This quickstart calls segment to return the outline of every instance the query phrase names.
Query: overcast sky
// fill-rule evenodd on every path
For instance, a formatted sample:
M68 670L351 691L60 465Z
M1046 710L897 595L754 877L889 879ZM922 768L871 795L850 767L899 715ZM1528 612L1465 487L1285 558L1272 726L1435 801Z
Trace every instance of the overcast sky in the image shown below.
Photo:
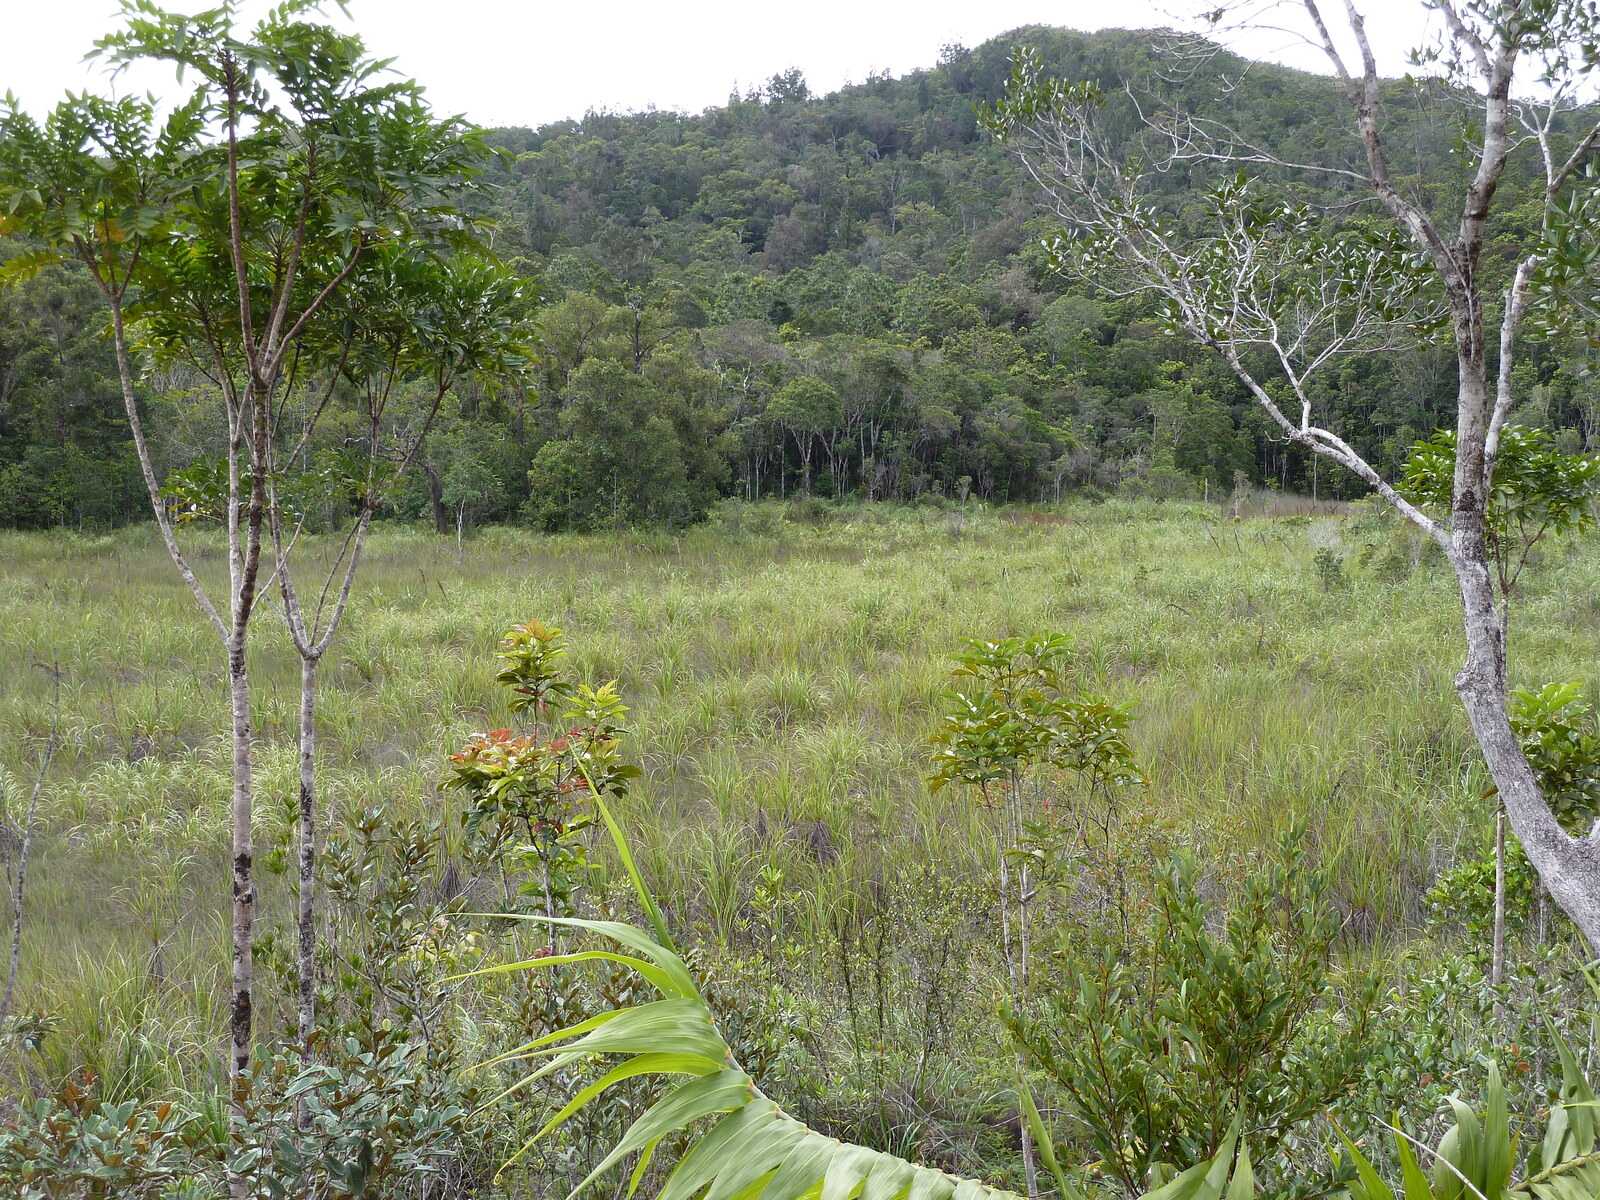
M626 111L650 107L699 111L793 66L803 71L814 92L826 92L884 69L896 75L935 64L941 46L955 41L971 46L1025 24L1052 24L1084 29L1178 25L1183 0L722 0L645 3L627 0L351 0L351 15L375 55L397 58L396 68L424 83L437 109L461 113L485 125L536 125L601 109ZM169 91L173 83L167 73L138 74L109 83L100 67L81 62L95 38L113 26L117 0L0 0L0 92L12 90L30 111L41 114L68 89ZM1395 48L1383 65L1395 74L1404 70L1402 46L1416 43L1426 20L1409 0L1366 0L1373 39ZM1240 52L1321 70L1315 55L1286 35L1257 30L1234 41ZM202 8L206 0L171 0L179 12ZM259 14L268 4L245 0L244 11Z

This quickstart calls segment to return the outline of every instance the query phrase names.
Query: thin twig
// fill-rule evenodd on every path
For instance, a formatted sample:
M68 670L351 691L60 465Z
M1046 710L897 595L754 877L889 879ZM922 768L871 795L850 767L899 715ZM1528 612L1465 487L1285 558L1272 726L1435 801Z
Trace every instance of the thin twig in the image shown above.
M28 807L18 855L18 864L12 894L12 940L7 982L4 994L0 1001L0 1025L4 1024L10 1013L19 966L24 913L25 881L38 802L57 742L60 711L60 668L53 659L49 669L53 678L54 690L51 726L43 757L36 776Z

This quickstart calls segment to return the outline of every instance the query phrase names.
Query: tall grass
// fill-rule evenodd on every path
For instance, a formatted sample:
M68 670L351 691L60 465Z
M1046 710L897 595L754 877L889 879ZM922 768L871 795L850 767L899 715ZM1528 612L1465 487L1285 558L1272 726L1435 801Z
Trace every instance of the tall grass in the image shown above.
M645 869L670 909L709 941L736 938L764 868L783 869L798 938L835 937L841 910L909 864L962 878L987 861L986 817L955 791L930 796L921 779L950 654L962 638L1061 628L1077 636L1079 685L1138 706L1132 737L1151 782L1137 805L1179 836L1242 854L1270 843L1287 820L1305 820L1354 926L1373 939L1399 939L1419 920L1419 897L1440 868L1481 837L1485 781L1450 687L1461 643L1454 593L1445 573L1424 564L1402 578L1354 566L1364 544L1391 536L1369 515L1223 518L1201 506L1114 504L969 515L958 524L933 510L840 509L830 521L800 525L746 512L689 532L554 536L488 528L465 543L399 527L374 532L353 607L324 677L320 711L323 791L334 815L382 802L394 816L451 815L454 794L439 791L442 757L474 730L513 723L492 680L494 640L507 625L536 616L567 628L574 674L621 681L644 774L625 808ZM63 1014L50 1071L94 1061L134 1085L151 1073L191 1081L209 1071L226 883L227 720L223 661L154 537L138 529L104 537L0 533L0 768L26 778L49 730L49 660L63 666L62 745L49 776L21 980L23 1002ZM251 652L261 746L258 851L267 928L290 918L297 660L281 628L263 621ZM1593 687L1600 640L1600 561L1588 541L1549 552L1521 598L1513 641L1516 684L1578 678ZM1346 587L1324 592L1311 558L1325 544L1350 557ZM220 547L196 555L203 573L221 573Z

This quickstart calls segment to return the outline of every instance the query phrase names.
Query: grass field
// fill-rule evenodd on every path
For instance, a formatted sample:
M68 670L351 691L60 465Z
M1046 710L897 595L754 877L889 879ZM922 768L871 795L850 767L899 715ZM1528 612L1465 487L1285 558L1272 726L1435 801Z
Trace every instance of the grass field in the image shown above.
M776 507L736 508L683 535L628 533L548 537L520 530L483 529L465 543L397 527L374 534L350 617L328 661L320 709L323 788L335 814L382 803L392 815L450 815L453 794L440 794L444 755L473 731L510 723L493 682L493 647L505 626L536 616L565 628L577 678L621 681L643 773L625 814L648 874L679 920L706 944L735 941L765 867L784 869L800 940L829 928L830 911L906 862L969 875L993 856L985 815L955 790L930 795L922 780L950 654L964 638L1055 628L1075 635L1080 686L1138 705L1132 739L1151 782L1137 803L1152 821L1230 854L1267 843L1294 817L1308 823L1319 858L1334 865L1339 903L1365 946L1391 947L1418 927L1420 897L1440 868L1485 844L1485 781L1450 687L1461 643L1448 574L1375 515L1226 519L1207 507L1110 504L1029 511L841 509L801 523ZM228 763L222 654L149 530L101 536L0 534L0 768L15 825L51 723L50 662L61 667L61 743L46 782L22 962L22 1003L59 1014L44 1062L53 1070L93 1064L110 1094L137 1092L210 1072L223 1031ZM1512 646L1517 683L1577 678L1593 689L1600 638L1600 560L1591 541L1549 550L1521 595ZM291 908L297 661L276 618L264 614L252 654L261 749L257 849L269 926ZM1333 576L1313 563L1324 546L1346 559ZM214 547L199 565L220 572Z

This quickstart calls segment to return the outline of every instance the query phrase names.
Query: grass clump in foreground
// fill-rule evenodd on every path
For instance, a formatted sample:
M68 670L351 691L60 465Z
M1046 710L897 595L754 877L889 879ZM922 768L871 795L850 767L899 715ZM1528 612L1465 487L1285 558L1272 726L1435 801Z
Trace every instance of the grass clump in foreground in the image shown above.
M1476 979L1472 957L1418 972L1402 965L1426 925L1424 897L1442 870L1483 853L1492 801L1451 689L1460 635L1452 585L1403 534L1375 515L1228 520L1201 506L1109 505L969 513L846 507L793 523L777 507L735 508L685 535L626 533L554 537L485 529L465 545L400 527L378 530L320 702L322 777L351 877L324 982L351 1029L358 1008L394 1023L430 1016L415 927L367 929L366 909L427 912L472 896L472 860L455 793L441 790L447 754L479 732L515 724L494 681L497 635L534 614L567 629L573 679L618 682L640 777L616 807L671 924L693 946L746 1065L784 1103L831 1130L974 1173L1008 1161L1007 1074L999 1063L991 810L924 783L951 655L965 637L1070 630L1072 685L1136 707L1129 737L1148 783L1121 806L1119 844L1130 861L1197 844L1220 896L1296 822L1341 923L1344 958L1381 964L1416 995L1462 996ZM212 1093L222 1030L228 774L223 666L155 539L132 530L102 538L15 534L0 536L0 765L15 796L48 733L51 681L35 664L56 659L63 671L62 740L47 782L22 969L21 1001L54 1021L36 1049L8 1056L7 1087L35 1091L87 1068L104 1098ZM267 933L257 954L286 964L293 899L295 657L282 631L264 623L253 649L261 752L257 842ZM1523 595L1513 638L1519 685L1589 677L1600 633L1592 542L1549 551ZM584 1001L576 982L559 999L504 977L449 992L461 1020L428 1044L437 1055L482 1053ZM1435 1011L1430 1047L1456 1055L1476 1045L1476 1011L1453 1001ZM1067 890L1050 917L1061 932L1099 917L1095 900ZM358 960L384 947L416 993L362 977ZM292 979L263 1002L264 1040L293 1023ZM613 891L599 854L582 878L600 907Z

